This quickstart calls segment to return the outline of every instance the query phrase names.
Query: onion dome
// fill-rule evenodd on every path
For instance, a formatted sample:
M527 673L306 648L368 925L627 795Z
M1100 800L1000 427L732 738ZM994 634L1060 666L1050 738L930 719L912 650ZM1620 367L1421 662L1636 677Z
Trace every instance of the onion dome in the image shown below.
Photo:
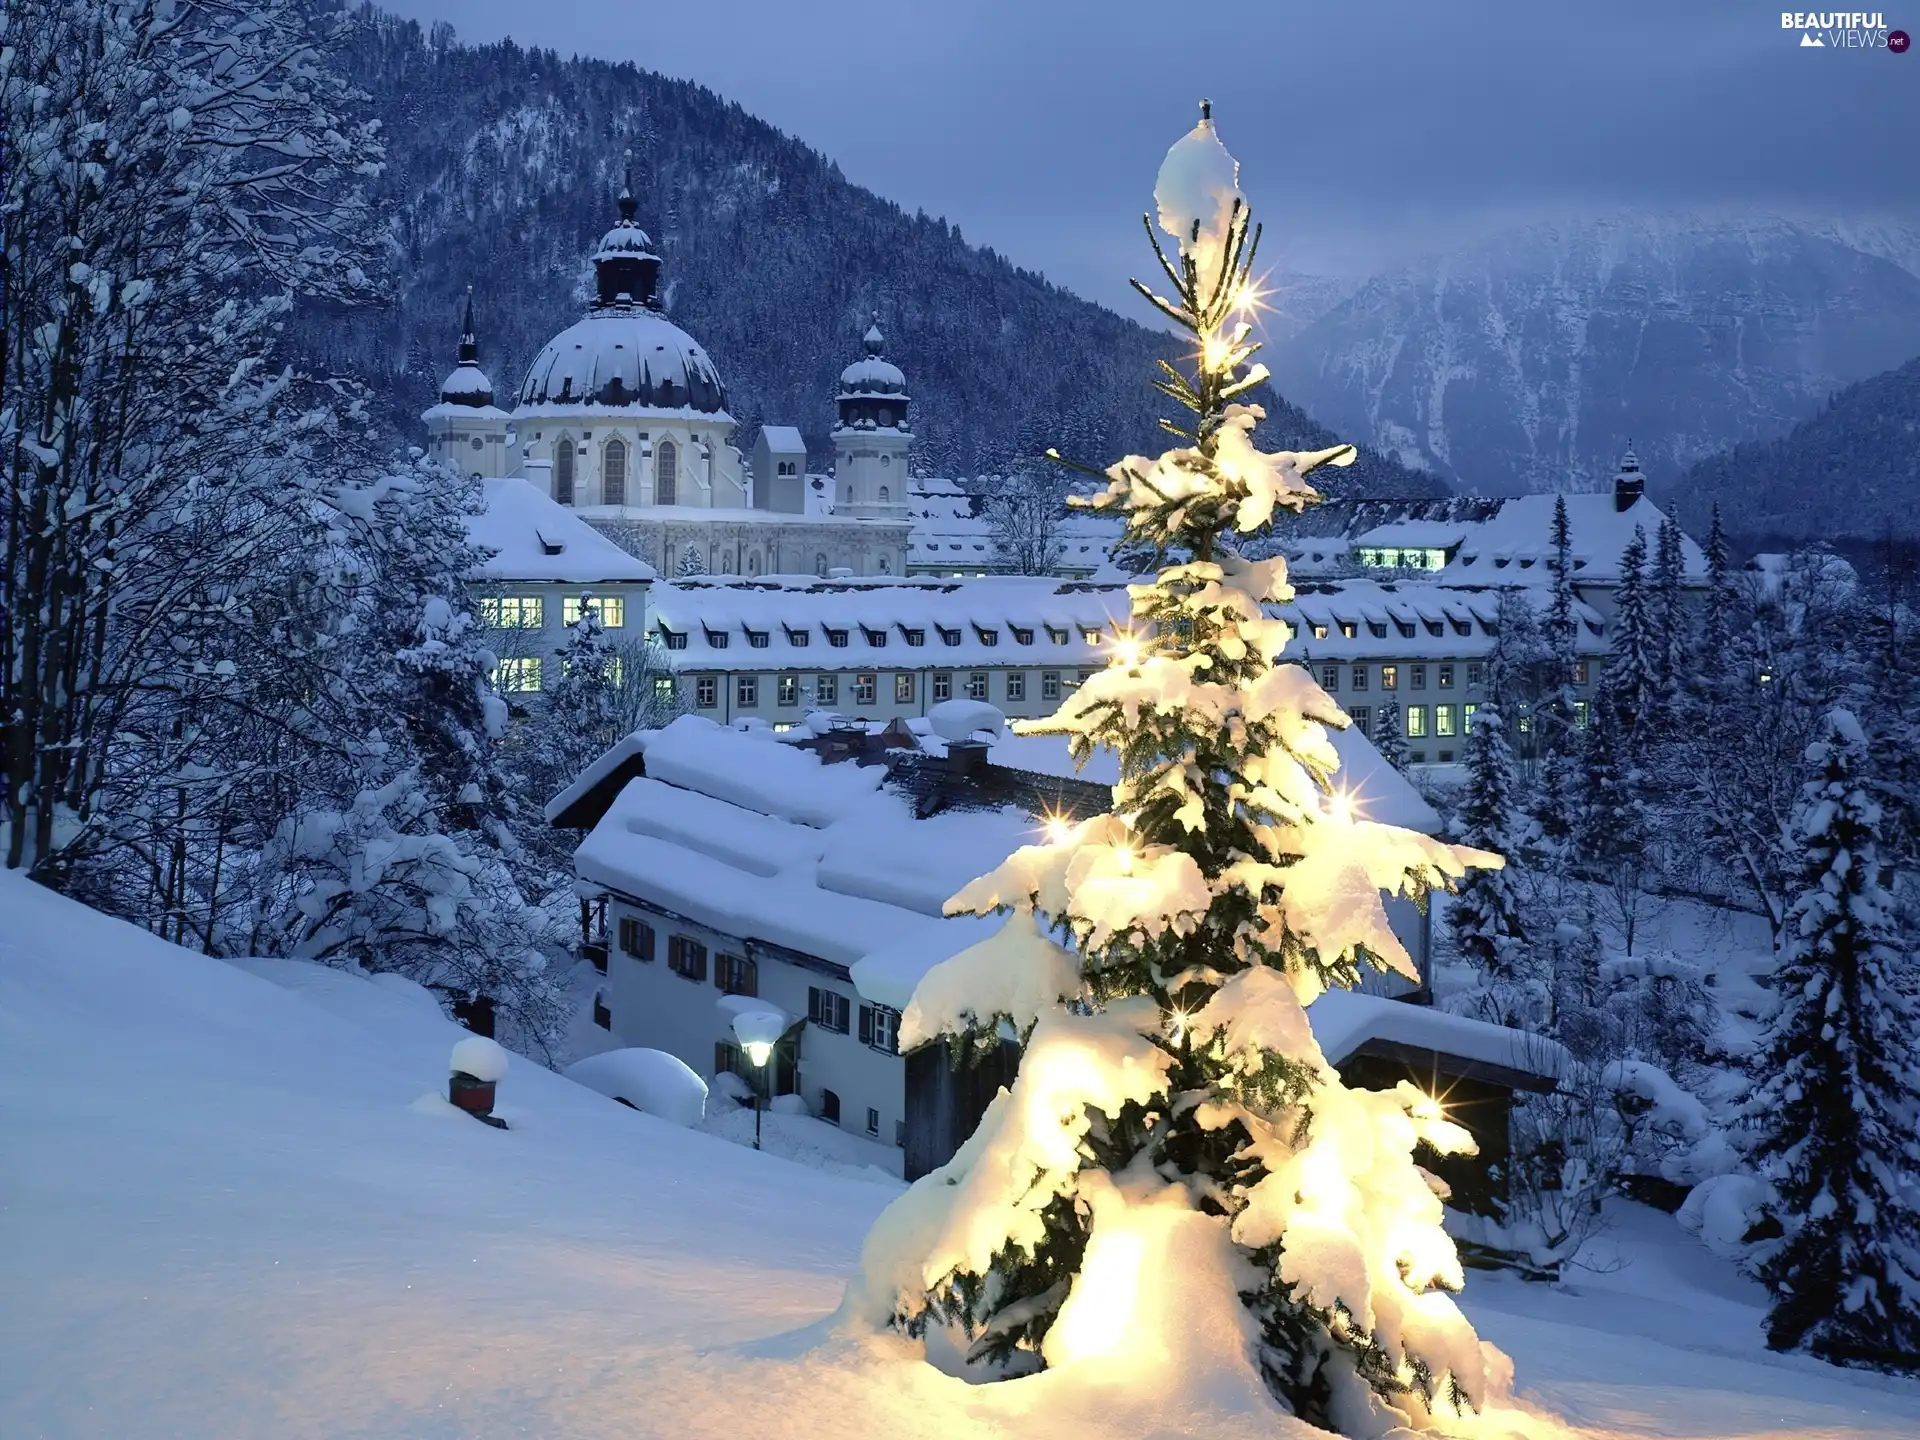
M631 190L630 174L618 199L620 219L602 238L592 257L596 276L595 308L632 304L657 309L657 292L660 258L654 251L652 241L635 219L637 204Z
M480 368L477 361L477 343L473 317L472 290L469 286L456 368L444 381L440 391L441 403L478 408L491 407L494 399L490 379Z
M1632 508L1645 494L1645 478L1629 439L1614 479L1614 494L1616 510L1622 512Z
M878 325L877 313L863 338L864 357L845 368L840 376L839 393L842 399L858 397L897 397L904 402L906 398L906 382L903 372L896 366L882 358L885 338Z

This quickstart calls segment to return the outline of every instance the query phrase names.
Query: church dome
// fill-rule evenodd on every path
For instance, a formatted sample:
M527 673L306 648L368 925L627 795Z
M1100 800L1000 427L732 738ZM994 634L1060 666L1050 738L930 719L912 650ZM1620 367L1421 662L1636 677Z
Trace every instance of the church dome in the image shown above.
M694 410L718 415L727 409L726 390L711 359L693 338L656 311L638 305L596 306L587 316L549 341L530 366L519 397L520 405L590 405Z
M839 389L842 397L861 396L906 396L906 378L899 368L882 357L885 339L876 322L867 331L863 339L864 356L844 369L840 377Z
M594 250L595 296L585 317L549 341L530 365L518 396L520 406L571 405L696 411L719 415L726 411L727 395L713 362L694 339L660 313L656 294L660 261L648 236L635 220L636 202L629 182L619 197L620 219Z

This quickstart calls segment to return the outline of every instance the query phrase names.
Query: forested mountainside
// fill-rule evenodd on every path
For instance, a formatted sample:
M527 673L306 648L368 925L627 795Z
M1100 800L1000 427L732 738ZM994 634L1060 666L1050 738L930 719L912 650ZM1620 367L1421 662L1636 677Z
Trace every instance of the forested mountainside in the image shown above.
M1440 474L1465 493L1504 494L1602 487L1630 439L1651 477L1664 481L1728 445L1780 435L1841 387L1899 364L1920 349L1920 246L1911 227L1821 224L1763 216L1732 220L1661 214L1628 214L1596 222L1525 227L1372 279L1286 340L1269 357L1278 387L1326 424Z
M761 422L798 425L819 468L829 461L832 388L875 311L915 397L916 469L929 474L1005 473L1054 444L1070 457L1101 465L1126 452L1158 453L1167 402L1150 388L1153 357L1173 354L1174 342L966 242L957 226L900 208L848 182L831 161L700 86L619 65L504 44L463 46L444 25L431 31L364 7L343 61L385 124L389 163L377 186L391 228L394 289L388 308L352 314L306 313L295 338L302 359L371 383L384 421L410 440L452 361L464 288L473 284L482 360L502 397L513 391L538 346L577 317L585 298L586 252L611 223L629 150L640 219L661 249L667 311L715 357L746 445ZM1348 471L1324 472L1341 493L1437 494L1438 481L1369 453ZM1266 443L1321 447L1338 439L1294 407L1267 396ZM1088 216L1089 225L1129 225L1131 216Z
M1716 502L1733 534L1770 542L1811 538L1875 540L1887 534L1911 539L1920 525L1920 357L1902 366L1840 390L1820 412L1777 439L1738 445L1696 464L1676 486L1673 498L1680 515L1697 532Z

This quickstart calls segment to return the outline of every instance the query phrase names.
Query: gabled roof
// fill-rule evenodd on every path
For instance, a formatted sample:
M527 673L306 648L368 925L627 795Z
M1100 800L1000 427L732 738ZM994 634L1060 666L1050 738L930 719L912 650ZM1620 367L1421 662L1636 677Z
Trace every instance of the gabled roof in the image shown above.
M515 477L483 479L484 510L465 519L471 540L495 553L474 572L474 579L505 582L638 583L655 579L654 567L627 553L529 481Z
M760 433L769 449L786 453L805 453L806 447L801 433L796 427L781 425L763 425Z

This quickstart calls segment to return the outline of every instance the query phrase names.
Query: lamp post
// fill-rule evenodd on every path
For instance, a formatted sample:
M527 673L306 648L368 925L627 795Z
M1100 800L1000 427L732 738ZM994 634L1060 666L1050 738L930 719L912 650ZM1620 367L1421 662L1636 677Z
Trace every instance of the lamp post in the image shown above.
M754 1149L761 1149L761 1113L764 1106L763 1093L766 1088L766 1067L777 1043L787 1027L786 1015L772 1010L752 1010L735 1014L731 1025L749 1061L759 1073L760 1081L754 1092L755 1126Z

